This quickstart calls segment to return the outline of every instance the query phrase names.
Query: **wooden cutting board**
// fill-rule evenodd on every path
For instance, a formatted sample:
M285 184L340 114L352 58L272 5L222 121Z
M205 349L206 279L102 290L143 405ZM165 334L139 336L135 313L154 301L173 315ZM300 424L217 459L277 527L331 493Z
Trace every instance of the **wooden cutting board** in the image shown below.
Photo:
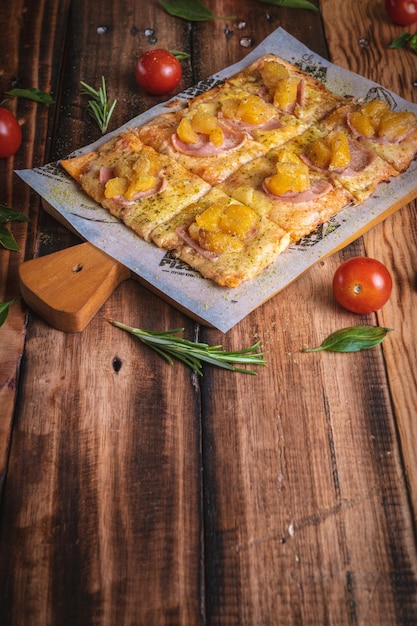
M130 270L91 244L86 242L43 257L39 257L22 263L19 269L21 295L29 307L55 328L68 332L81 332L120 283L130 277Z

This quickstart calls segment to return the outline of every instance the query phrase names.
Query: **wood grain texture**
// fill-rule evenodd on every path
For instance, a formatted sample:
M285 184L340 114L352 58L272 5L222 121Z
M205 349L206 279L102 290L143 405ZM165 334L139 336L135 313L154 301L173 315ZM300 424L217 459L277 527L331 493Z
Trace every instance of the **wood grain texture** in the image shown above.
M3 490L0 505L0 624L7 626L134 625L145 626L355 626L369 624L400 626L414 623L417 612L417 574L415 494L416 334L416 208L414 202L332 257L324 259L283 292L252 313L227 334L200 326L132 280L121 284L82 333L68 334L52 329L30 311L25 327L25 310L18 304L0 333L2 387L8 413L0 429ZM15 229L27 258L66 248L75 238L39 207L39 200L13 179L12 169L58 158L99 137L79 89L80 79L93 84L104 73L111 97L120 99L112 122L116 128L157 101L136 88L132 68L139 51L153 45L190 52L180 90L244 57L249 50L240 44L241 37L252 37L254 46L280 25L324 56L376 79L379 65L384 83L412 99L415 68L384 47L394 31L377 3L321 0L321 14L277 7L251 0L212 0L208 5L216 15L236 15L236 19L192 24L168 16L157 1L84 3L80 0L32 3L22 1L0 7L0 22L12 25L0 41L0 52L10 55L7 76L0 76L3 90L17 73L56 93L58 104L54 110L19 102L25 121L25 145L13 162L0 162L0 173L8 204L27 210L30 222ZM359 354L304 353L302 348L319 344L334 329L358 323L360 318L336 306L329 289L335 269L344 258L365 253L382 259L394 274L394 296L379 315L362 316L359 322L394 327L382 346ZM162 330L184 327L184 337L239 350L260 338L267 363L254 377L206 367L201 379L180 364L173 365L106 321L108 317L142 328ZM1 295L13 296L22 255L3 253L0 274ZM356 46L359 32L373 41L369 47ZM144 31L153 27L158 42L151 44Z
M2 61L2 70L0 74L0 85L1 99L7 90L17 86L26 87L36 85L39 89L56 94L57 84L52 81L59 76L54 71L59 71L62 52L65 39L66 13L68 1L58 2L26 3L22 1L3 3L0 9L0 21L4 25L0 45L0 57ZM28 223L13 223L9 225L22 252L9 252L0 247L0 302L20 298L18 269L26 254L32 258L36 245L35 236L39 210L39 200L33 197L28 188L15 178L14 169L21 169L43 164L46 155L48 118L53 119L53 107L43 107L27 100L12 98L6 104L16 116L22 128L23 136L22 146L15 156L5 159L0 159L1 203L25 214L28 218ZM11 307L7 321L1 329L0 342L0 493L7 469L7 455L12 433L13 414L18 386L19 370L24 347L25 311L20 302ZM43 26L44 19L47 23L47 28Z
M403 391L417 389L417 354L415 348L415 338L417 334L417 325L415 317L409 313L417 307L416 275L417 268L415 251L417 247L416 212L416 201L404 206L402 210L365 236L365 249L367 254L378 258L390 268L394 278L394 293L389 303L378 315L379 325L393 328L400 336L397 341L387 342L383 347L390 388L394 404L397 426L399 430L407 480L409 484L415 519L417 519L417 458L415 453L417 402L416 394ZM405 28L391 24L382 3L364 2L354 5L350 2L345 2L336 15L332 3L326 0L321 3L327 39L332 60L381 84L400 96L413 102L417 101L414 78L417 74L417 56L406 50L389 49L389 45ZM361 27L355 21L353 25L348 17L354 10ZM407 232L407 242L402 236Z

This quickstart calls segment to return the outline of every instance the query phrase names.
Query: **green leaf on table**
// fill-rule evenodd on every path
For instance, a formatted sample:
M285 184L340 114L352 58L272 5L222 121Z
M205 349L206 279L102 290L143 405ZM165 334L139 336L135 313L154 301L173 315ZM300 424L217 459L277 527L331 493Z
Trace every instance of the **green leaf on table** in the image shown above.
M268 4L290 8L296 8L307 9L311 10L318 11L318 7L316 7L313 3L306 0L259 0L260 2Z
M0 302L0 327L4 324L7 318L9 311L10 306L16 301L14 298L13 300L6 302Z
M385 337L392 329L363 325L360 325L343 328L332 333L323 341L321 345L315 348L307 348L303 351L310 352L322 351L324 350L338 352L357 352L361 350L368 349L380 344Z
M394 48L394 49L406 47L410 41L411 40L411 36L408 32L404 32L394 39L390 45L389 48Z
M188 53L176 50L169 50L169 52L175 56L179 61L190 58L190 54Z
M17 243L12 233L8 230L4 224L0 223L0 244L5 248L9 250L19 252L20 248Z
M409 46L413 53L417 54L417 33L411 37L411 38L409 42Z
M417 54L417 32L413 35L407 32L403 32L396 38L392 42L389 47L396 49L408 47L414 54Z
M222 17L214 15L203 3L198 0L160 0L160 3L166 12L172 16L181 18L188 21L204 21L216 19L235 19L235 16Z
M4 223L12 221L26 222L27 218L24 214L12 208L6 206L0 203L0 223Z
M6 92L6 94L10 96L21 97L44 104L54 104L55 101L50 94L43 92L36 88L15 88Z

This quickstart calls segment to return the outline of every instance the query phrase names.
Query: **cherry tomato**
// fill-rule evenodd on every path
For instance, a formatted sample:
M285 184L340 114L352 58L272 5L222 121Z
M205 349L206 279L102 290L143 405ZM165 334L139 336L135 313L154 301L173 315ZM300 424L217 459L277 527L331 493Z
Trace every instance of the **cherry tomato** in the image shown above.
M141 87L148 93L154 95L163 95L169 93L174 90L181 80L182 76L182 68L177 58L171 53L164 49L155 49L144 52L137 61L135 71L137 84Z
M417 0L385 0L385 8L391 20L398 25L410 25L417 21Z
M338 303L346 309L352 312L360 314L365 314L377 311L387 302L391 294L392 288L392 281L391 276L387 268L379 261L375 259L366 257L354 257L341 264L336 271L333 280L333 293Z
M7 109L3 107L0 107L0 158L8 157L16 153L20 146L22 141L22 132L19 123L13 114Z

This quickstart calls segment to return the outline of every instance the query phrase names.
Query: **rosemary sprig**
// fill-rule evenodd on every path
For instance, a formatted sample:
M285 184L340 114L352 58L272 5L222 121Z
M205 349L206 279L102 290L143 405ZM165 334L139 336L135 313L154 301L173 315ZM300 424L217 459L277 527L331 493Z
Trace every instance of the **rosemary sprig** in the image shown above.
M202 361L231 371L256 375L257 373L251 370L237 367L234 364L246 364L267 365L263 357L263 352L258 352L259 341L248 348L237 351L229 351L223 350L221 345L211 346L205 343L195 342L179 337L177 333L183 332L185 328L179 328L169 331L152 331L135 328L111 319L107 321L113 325L132 334L143 343L154 350L164 358L169 364L173 365L173 357L181 361L188 366L196 373L203 376Z
M84 95L87 95L91 97L88 103L88 109L90 114L97 123L100 129L102 134L106 133L110 120L118 100L115 100L111 103L107 96L106 87L104 76L102 76L101 87L97 90L81 80L82 91L80 92Z

